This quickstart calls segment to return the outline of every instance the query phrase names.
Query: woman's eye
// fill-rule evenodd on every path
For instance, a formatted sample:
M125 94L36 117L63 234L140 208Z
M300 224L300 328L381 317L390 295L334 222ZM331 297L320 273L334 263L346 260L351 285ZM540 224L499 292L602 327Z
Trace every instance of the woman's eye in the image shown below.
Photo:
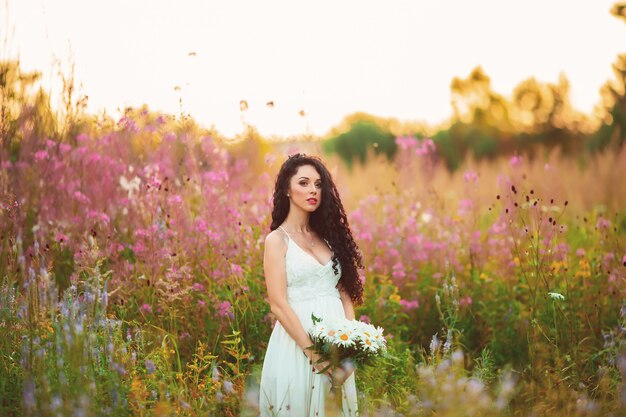
M322 184L320 183L316 183L316 188L321 188L322 186Z
M301 186L305 186L308 184L304 181L299 183Z

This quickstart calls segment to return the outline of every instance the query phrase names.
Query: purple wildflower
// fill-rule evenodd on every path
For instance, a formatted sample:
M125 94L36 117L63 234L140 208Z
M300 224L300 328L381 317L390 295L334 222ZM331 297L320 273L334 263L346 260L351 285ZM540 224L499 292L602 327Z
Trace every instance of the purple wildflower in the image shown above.
M227 301L223 301L219 306L219 308L218 313L220 317L224 317L228 316L230 319L234 319L234 315L232 311L232 307L231 303Z
M156 369L154 362L148 359L145 360L145 365L147 373L150 374L154 373Z

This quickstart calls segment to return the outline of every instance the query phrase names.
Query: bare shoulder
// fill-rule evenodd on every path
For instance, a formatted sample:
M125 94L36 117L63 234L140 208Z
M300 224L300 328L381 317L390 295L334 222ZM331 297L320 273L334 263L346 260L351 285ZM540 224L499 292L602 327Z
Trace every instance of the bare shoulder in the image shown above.
M280 254L285 254L287 247L286 237L285 233L280 230L276 229L268 234L265 239L265 251Z

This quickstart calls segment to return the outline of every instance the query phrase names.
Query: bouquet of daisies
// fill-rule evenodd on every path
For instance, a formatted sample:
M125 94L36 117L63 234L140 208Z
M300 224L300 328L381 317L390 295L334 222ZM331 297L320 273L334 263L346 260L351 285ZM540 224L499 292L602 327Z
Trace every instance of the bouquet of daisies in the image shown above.
M329 366L319 372L325 372L330 368L341 368L347 361L351 362L352 366L369 365L377 358L386 353L386 341L383 335L384 329L358 320L339 319L325 320L312 315L313 325L308 332L314 344L308 348L320 355L320 363L328 360Z

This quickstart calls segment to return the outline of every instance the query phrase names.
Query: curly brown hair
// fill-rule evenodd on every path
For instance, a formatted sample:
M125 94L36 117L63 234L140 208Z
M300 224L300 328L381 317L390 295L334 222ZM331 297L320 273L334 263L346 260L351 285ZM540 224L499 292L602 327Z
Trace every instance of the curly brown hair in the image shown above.
M291 178L295 175L299 167L306 165L310 165L314 167L320 176L322 197L320 207L310 214L309 222L310 228L321 238L328 242L333 253L332 258L334 272L338 273L337 265L341 265L341 276L338 284L347 292L354 303L358 305L363 302L363 285L358 273L358 270L363 268L361 254L351 232L346 214L337 189L327 168L319 157L298 153L288 157L281 167L276 179L273 197L272 222L270 227L272 231L278 228L284 221L289 213L290 205L287 195Z

